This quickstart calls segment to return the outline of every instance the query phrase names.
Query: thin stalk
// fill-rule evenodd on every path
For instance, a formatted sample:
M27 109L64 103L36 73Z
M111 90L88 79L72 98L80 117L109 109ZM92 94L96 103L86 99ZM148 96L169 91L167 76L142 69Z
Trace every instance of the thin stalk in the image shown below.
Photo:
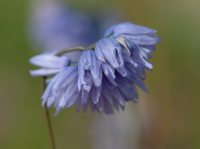
M51 120L50 113L46 104L44 106L45 111L45 115L47 123L48 128L49 136L51 147L52 149L56 149L55 141L54 136L52 125ZM43 87L43 93L46 88L46 77L43 77L43 83L42 87L43 85L42 89Z
M66 53L76 51L81 51L85 49L82 47L75 47L73 48L63 49L57 52L55 55L60 56Z
M96 43L93 44L87 47L80 47L82 46L78 47L75 47L63 49L55 53L56 56L62 56L62 55L67 53L70 52L79 51L90 50L94 50L96 46Z

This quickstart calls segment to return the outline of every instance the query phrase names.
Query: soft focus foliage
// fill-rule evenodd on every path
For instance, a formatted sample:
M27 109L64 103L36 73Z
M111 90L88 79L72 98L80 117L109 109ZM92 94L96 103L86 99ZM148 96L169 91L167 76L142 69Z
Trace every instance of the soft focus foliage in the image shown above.
M59 49L62 49L68 47L73 47L78 45L85 46L91 44L96 41L99 33L98 29L95 23L95 19L88 15L83 11L74 10L61 1L51 1L47 0L47 1L42 0L34 2L33 11L30 20L30 35L34 41L34 47L37 47L43 51L48 52L54 52Z
M154 0L148 1L134 0L116 0L112 6L123 12L124 20L128 20L140 24L156 28L159 32L162 41L158 48L159 50L154 53L154 59L152 59L155 69L151 72L147 78L147 83L150 91L147 98L144 94L137 106L132 106L132 108L138 108L140 113L141 126L143 131L140 131L140 148L165 149L198 149L200 146L199 140L200 136L199 106L200 102L199 86L200 82L200 73L199 66L200 60L199 55L200 43L199 45L200 33L199 28L200 24L199 15L200 11L199 8L200 2L196 0L178 0L174 1ZM8 0L1 0L0 3L0 26L1 52L0 56L1 60L0 87L0 117L1 121L0 128L0 148L7 149L36 149L48 149L47 131L40 104L40 90L39 85L42 80L31 78L28 73L30 66L27 62L30 57L36 53L26 49L31 49L27 41L26 24L28 16L28 1ZM53 119L58 148L63 149L67 147L74 149L84 148L86 149L91 148L90 134L88 134L91 120L96 119L98 115L92 116L88 114L78 114L69 109L62 113L57 117ZM93 1L89 8L95 10L98 5L98 1ZM107 1L103 0L101 6L107 7ZM79 5L85 1L76 1ZM144 103L148 104L145 106L141 105ZM128 138L132 144L131 138Z

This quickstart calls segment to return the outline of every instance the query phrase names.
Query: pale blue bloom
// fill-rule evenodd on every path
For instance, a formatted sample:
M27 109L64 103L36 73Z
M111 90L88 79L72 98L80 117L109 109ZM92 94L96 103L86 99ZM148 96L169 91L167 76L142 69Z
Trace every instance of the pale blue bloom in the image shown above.
M96 111L100 113L110 114L114 112L114 109L119 110L123 110L127 101L137 102L138 98L138 94L136 88L137 85L145 91L147 90L143 82L145 79L145 73L146 69L153 69L152 64L148 60L152 51L155 47L155 45L159 40L155 33L157 32L154 30L129 23L123 23L112 27L105 32L105 37L97 42L95 47L84 51L82 53L78 63L73 66L65 66L50 82L42 98L44 104L46 103L49 107L53 105L58 113L63 108L67 108L74 105L78 107L76 109L85 111L89 107L92 111Z

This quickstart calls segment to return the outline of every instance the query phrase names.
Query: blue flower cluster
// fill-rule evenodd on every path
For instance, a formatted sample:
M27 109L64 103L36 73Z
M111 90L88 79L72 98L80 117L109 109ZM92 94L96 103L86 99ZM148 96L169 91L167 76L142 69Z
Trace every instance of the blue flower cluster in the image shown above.
M86 111L88 107L95 112L95 111L100 113L111 114L116 110L123 110L127 101L137 102L138 96L136 86L142 88L145 92L146 88L143 82L145 79L145 73L146 69L152 70L153 66L148 60L151 56L151 52L155 49L155 45L159 42L159 38L156 35L156 31L152 29L127 22L125 23L118 24L109 28L105 33L104 38L101 39L93 46L85 48L76 64L69 63L69 59L53 55L40 55L38 61L38 56L31 59L32 64L42 67L40 70L32 71L32 75L43 76L48 76L53 74L48 72L55 72L42 97L43 104L47 104L48 107L54 106L58 113L61 109L70 107L74 105L80 110ZM51 69L55 69L55 65L58 71L51 71ZM48 68L45 74L45 68ZM45 62L44 57L47 61ZM43 70L41 74L41 69Z

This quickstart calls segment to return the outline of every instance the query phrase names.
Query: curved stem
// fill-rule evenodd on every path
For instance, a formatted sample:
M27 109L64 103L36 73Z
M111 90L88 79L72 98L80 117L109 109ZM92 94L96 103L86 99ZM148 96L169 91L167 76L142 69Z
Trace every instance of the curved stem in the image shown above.
M54 55L59 56L60 56L66 53L74 51L81 51L85 49L82 47L75 47L73 48L63 49L59 51Z
M52 149L56 149L54 136L53 132L53 128L52 127L50 115L47 105L45 103L44 107L45 111L45 115L47 123L49 133L49 137L51 144ZM46 77L43 77L43 93L46 88Z
M95 50L96 44L96 43L93 44L87 47L87 49Z
M93 44L87 47L76 47L63 49L55 53L56 56L61 56L66 53L76 51L81 51L88 50L89 49L94 50L96 46L96 43Z

